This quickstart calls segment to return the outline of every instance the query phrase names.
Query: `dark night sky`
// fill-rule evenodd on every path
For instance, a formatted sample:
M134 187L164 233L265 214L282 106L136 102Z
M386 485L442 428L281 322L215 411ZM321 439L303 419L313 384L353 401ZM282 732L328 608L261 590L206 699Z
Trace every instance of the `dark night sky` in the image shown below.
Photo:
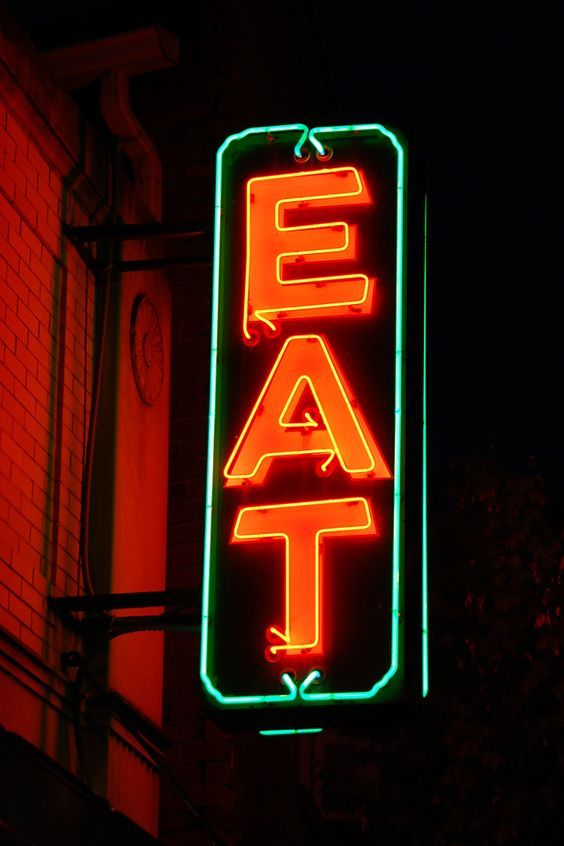
M431 20L421 11L405 26L406 9L380 16L381 27L361 28L356 34L362 60L338 52L335 28L321 27L339 110L367 120L374 116L400 126L424 152L427 163L430 210L430 411L431 443L439 477L451 456L495 451L513 470L525 469L533 455L553 490L561 492L564 464L559 413L564 346L561 328L564 300L556 237L561 237L556 123L561 101L557 70L558 52L549 22L512 9L511 15L482 10L474 4L454 17Z
M533 456L552 490L562 494L564 466L560 417L564 344L561 325L564 302L556 235L560 236L559 113L561 106L556 22L512 6L510 12L473 4L453 6L444 16L421 5L414 12L405 6L354 5L354 17L344 23L340 6L310 6L325 61L324 74L332 91L334 122L377 121L400 127L426 159L430 209L430 424L432 481L440 492L447 465L453 456L497 454L513 471L525 470ZM45 5L30 1L17 3L16 13L25 24L38 24L76 13L76 3L61 0ZM81 0L81 12L110 5L102 0ZM280 115L281 122L291 119L308 120L308 116Z

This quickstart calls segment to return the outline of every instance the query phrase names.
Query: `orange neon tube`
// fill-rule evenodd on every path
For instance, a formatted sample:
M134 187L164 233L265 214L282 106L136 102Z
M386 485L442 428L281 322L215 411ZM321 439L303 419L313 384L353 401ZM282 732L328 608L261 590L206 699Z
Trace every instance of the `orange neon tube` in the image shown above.
M363 273L328 273L308 275L308 265L330 262L337 263L357 258L357 226L342 220L304 225L287 225L286 218L291 211L368 206L373 204L362 172L353 166L250 178L247 183L245 296L243 316L243 333L246 340L251 338L251 329L261 323L274 331L279 320L370 313L373 306L374 280ZM300 268L300 278L290 278L287 271L292 266Z
M257 506L241 508L237 515L230 543L263 542L272 539L284 540L285 551L285 615L283 628L273 625L268 627L266 634L269 643L266 653L268 660L276 659L281 653L294 654L305 652L312 654L323 654L322 621L323 596L322 577L324 547L327 540L335 537L364 536L374 537L378 535L368 499L361 497Z
M303 335L289 337L282 347L228 460L224 469L227 487L251 483L262 484L273 459L279 457L325 456L321 471L326 472L333 459L337 460L343 470L353 478L391 479L391 474L361 410L360 403L351 390L326 339L318 335ZM319 422L308 412L303 413L301 421L292 419L307 386L310 390L317 406Z

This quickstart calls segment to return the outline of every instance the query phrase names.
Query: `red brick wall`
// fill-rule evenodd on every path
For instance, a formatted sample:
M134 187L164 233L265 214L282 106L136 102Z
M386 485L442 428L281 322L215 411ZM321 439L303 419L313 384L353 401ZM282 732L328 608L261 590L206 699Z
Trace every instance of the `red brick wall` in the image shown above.
M50 81L47 67L3 7L0 11L0 727L16 733L77 774L78 770L69 694L74 671L62 669L61 652L84 646L47 607L48 596L74 596L85 592L79 565L79 550L83 463L92 392L95 315L95 281L63 232L63 222L79 225L102 222L107 215L107 143L83 122L73 101ZM113 371L105 387L120 394L114 424L119 455L105 455L112 479L113 513L105 590L159 589L164 586L168 419L168 343L170 306L166 282L155 272L117 279L117 333L108 357ZM124 727L110 713L101 734L85 746L93 789L141 826L156 834L158 819L158 776L153 762ZM160 721L162 697L162 635L138 634L119 639L112 648L105 681L157 725ZM129 361L129 320L133 298L144 293L159 304L166 352L165 380L158 410L147 410L137 395ZM124 219L134 223L147 217L130 184L122 183L120 210ZM125 257L143 258L148 249L143 244L130 246Z
M61 256L61 207L64 201L62 173L51 167L38 145L4 104L0 102L0 150L2 156L0 222L3 231L0 262L2 315L2 426L0 446L2 457L2 557L0 561L0 578L8 590L8 604L2 608L2 624L37 656L50 660L55 636L46 606L47 584L62 594L75 594L80 586L77 565L79 536L83 439L91 378L93 289L87 282L85 268L74 252Z

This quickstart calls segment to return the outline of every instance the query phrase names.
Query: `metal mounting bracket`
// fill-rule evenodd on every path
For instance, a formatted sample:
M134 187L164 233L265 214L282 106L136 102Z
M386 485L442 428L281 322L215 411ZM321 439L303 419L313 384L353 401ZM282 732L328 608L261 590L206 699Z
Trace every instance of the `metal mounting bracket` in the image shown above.
M64 233L73 244L89 268L95 271L107 270L107 265L94 257L88 245L95 243L106 243L159 238L188 240L197 244L200 249L205 247L205 252L187 256L172 256L115 262L111 268L118 272L147 271L173 266L209 265L211 261L211 248L209 244L209 235L204 229L191 227L185 224L166 224L151 222L152 223L130 224L119 223L87 226L78 226L64 225Z
M84 635L99 633L110 639L120 635L140 631L181 631L200 632L200 604L198 592L194 590L166 590L159 591L56 597L49 597L48 602L49 606L64 622L68 627ZM121 610L134 610L164 607L170 610L161 613L138 615L116 616L106 612Z

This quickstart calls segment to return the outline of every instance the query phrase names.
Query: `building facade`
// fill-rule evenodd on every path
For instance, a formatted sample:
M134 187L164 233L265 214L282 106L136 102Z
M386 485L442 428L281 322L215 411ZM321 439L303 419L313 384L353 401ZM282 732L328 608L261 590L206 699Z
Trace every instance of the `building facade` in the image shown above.
M109 638L110 609L98 613L101 623L93 637L85 637L78 617L63 619L50 599L162 589L165 585L169 362L170 358L170 291L161 271L117 272L117 261L140 260L154 252L154 244L75 241L68 227L158 222L161 202L157 155L129 137L137 128L127 100L127 77L111 68L112 54L81 59L103 62L94 72L105 77L100 91L106 126L89 126L65 88L66 69L39 55L18 25L3 8L0 44L1 207L2 395L1 453L2 457L1 606L1 667L0 718L7 790L3 792L2 825L34 842L50 842L54 833L40 833L45 821L34 812L29 781L40 794L45 777L62 817L74 818L76 791L107 820L92 827L99 834L123 823L133 836L157 835L159 784L150 744L161 744L163 633L154 632ZM151 47L149 36L144 46L122 39L120 57ZM66 829L61 819L53 824L58 832Z
M0 468L0 733L2 769L0 836L10 843L120 842L209 843L217 834L224 842L263 843L268 832L310 843L317 816L301 793L312 777L314 740L286 743L224 733L205 708L198 678L199 635L193 624L151 622L170 606L147 607L146 592L176 591L197 594L201 586L211 293L211 230L215 150L227 135L248 125L280 122L281 114L316 119L325 117L319 98L313 115L311 91L322 91L322 71L308 53L306 18L288 18L277 11L220 3L198 13L191 30L181 12L169 24L180 33L180 61L177 37L143 19L135 30L100 16L90 30L82 23L38 48L9 10L2 6L0 32L0 323L1 327ZM305 59L299 66L285 63L284 41L271 33L291 33ZM124 609L115 596L130 596Z

